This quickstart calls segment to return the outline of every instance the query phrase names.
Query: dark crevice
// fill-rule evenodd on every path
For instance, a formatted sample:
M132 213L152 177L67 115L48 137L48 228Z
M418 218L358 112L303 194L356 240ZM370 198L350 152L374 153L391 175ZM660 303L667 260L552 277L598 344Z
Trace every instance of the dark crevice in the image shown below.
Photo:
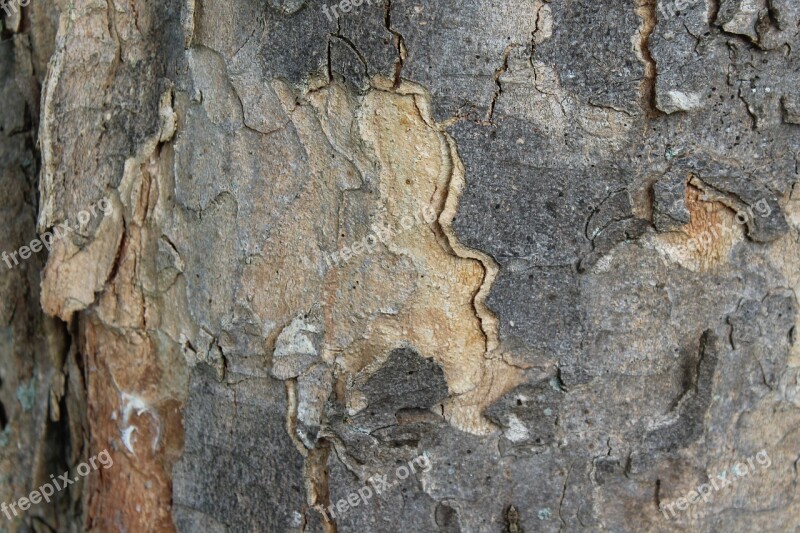
M595 207L593 207L591 212L587 218L584 227L584 234L587 240L593 243L595 237L591 236L589 229L593 218L597 215L604 204L612 197L616 195L627 191L627 189L623 188L609 192ZM611 222L601 228L601 231L609 226Z
M64 472L70 469L71 457L74 451L71 432L67 398L70 384L66 379L65 394L59 401L59 420L53 421L53 412L48 418L45 436L45 440L48 444L45 448L47 454L43 461L46 466L45 472ZM39 517L43 522L48 519L53 521L47 524L53 531L63 531L67 524L59 521L65 518L67 523L71 522L70 513L76 513L72 518L76 520L80 513L80 509L73 509L69 508L71 486L65 490L58 492L50 503L50 512L45 512L45 517ZM35 481L34 485L39 486L49 481L49 479L43 478Z
M359 59L363 66L364 70L364 76L368 78L369 76L369 70L368 63L365 57L351 40L343 35L338 33L331 36L338 39L348 46L356 55Z
M6 410L4 405L1 400L0 403L0 430L5 430L8 424L8 418Z
M508 62L511 51L516 47L521 45L512 43L505 47L503 54L501 66L495 70L493 78L494 79L495 89L492 100L487 113L486 122L490 124L492 123L494 113L497 101L502 93L502 85L499 79L508 71Z
M744 105L746 111L751 120L751 130L755 131L757 129L757 125L758 117L753 112L750 107L747 101L743 96L741 87L737 92L737 96Z
M644 75L640 85L641 106L647 118L652 118L663 114L657 107L656 79L657 75L657 65L650 48L650 39L655 29L657 22L657 9L656 0L637 0L636 11L641 20L639 48L644 65Z
M661 480L657 479L655 484L654 497L654 501L656 508L656 509L660 510L661 508L661 499L660 495L661 485Z
M567 470L559 502L558 513L559 520L561 524L559 528L559 532L563 531L563 529L567 527L566 521L564 520L562 512L563 508L563 504L565 499L568 485L569 478L571 470Z
M321 438L317 442L315 448L309 451L306 461L306 471L307 483L311 486L311 491L308 512L315 512L319 514L322 520L325 533L337 533L338 529L335 518L328 515L327 510L331 504L330 493L330 474L328 463L333 443L325 438Z
M716 25L716 20L720 10L721 0L707 0L708 6L708 22L709 26Z
M781 26L780 19L780 14L778 8L774 4L774 0L766 0L766 6L765 17L770 27L774 28L777 32L783 31L784 28Z
M713 382L718 360L717 335L711 330L706 330L701 336L697 358L686 365L692 375L684 376L684 389L665 419L669 421L665 424L658 424L645 436L645 446L648 452L663 451L671 453L686 446L700 438L704 430L704 417L711 403Z
M386 29L394 36L394 43L398 57L394 66L393 81L395 89L400 85L402 70L403 69L406 57L406 48L404 38L401 34L393 29L391 25L391 20L392 0L386 0L384 7L384 22Z
M332 63L332 53L331 40L329 37L327 44L326 55L327 53L327 75L329 84L333 82Z

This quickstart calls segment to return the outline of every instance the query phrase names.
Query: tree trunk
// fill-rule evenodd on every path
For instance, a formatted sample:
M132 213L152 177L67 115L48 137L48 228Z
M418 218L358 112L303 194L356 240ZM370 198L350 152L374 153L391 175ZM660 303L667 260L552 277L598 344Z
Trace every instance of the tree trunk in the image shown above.
M6 6L0 53L0 222L0 348L0 500L18 505L1 517L8 531L528 532L539 531L799 531L800 405L800 185L800 8L795 0L461 0L226 1L12 0ZM73 482L31 509L19 502L67 470Z

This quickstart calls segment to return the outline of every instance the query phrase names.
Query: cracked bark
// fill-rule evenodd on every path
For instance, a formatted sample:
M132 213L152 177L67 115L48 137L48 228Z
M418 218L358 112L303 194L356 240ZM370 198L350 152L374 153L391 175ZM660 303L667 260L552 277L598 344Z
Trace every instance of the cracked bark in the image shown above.
M9 502L107 448L115 462L4 525L9 531L391 531L490 532L612 530L787 531L798 524L797 485L800 438L799 258L800 234L798 47L800 10L789 0L682 2L675 9L660 0L522 0L449 2L396 0L365 2L329 17L320 2L296 0L127 3L120 0L33 1L5 20L0 43L0 95L7 104L0 118L0 251L17 249L106 199L112 206L16 268L0 269L0 499ZM664 507L763 450L772 463L672 517ZM401 477L420 456L431 462Z

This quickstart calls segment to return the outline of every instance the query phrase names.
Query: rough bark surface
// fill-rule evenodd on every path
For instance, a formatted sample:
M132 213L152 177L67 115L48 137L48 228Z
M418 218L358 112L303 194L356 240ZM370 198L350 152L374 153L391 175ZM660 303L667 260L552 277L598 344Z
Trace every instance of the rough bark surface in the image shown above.
M800 7L795 0L402 0L366 1L348 10L316 0L56 0L34 0L4 20L0 52L0 248L10 252L65 224L76 229L13 269L0 262L0 500L12 501L106 448L115 462L4 525L9 531L267 531L284 532L439 531L800 531L800 313ZM690 498L691 491L715 483L712 499ZM715 490L721 471L736 479ZM770 465L752 462L767 453Z

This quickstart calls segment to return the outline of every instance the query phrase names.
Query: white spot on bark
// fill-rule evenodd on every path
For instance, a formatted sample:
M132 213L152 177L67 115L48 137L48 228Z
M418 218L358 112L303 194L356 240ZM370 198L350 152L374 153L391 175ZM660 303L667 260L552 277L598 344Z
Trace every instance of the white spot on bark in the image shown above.
M130 423L131 416L135 413L138 418L148 412L155 422L156 430L156 435L153 440L153 451L157 448L160 437L161 427L160 419L150 405L147 404L144 399L137 395L121 392L120 395L121 411L120 433L123 443L130 453L135 455L132 434L139 429Z
M702 106L701 94L697 93L688 93L680 91L669 91L668 95L672 102L673 107L677 110L689 111L701 108Z
M515 414L511 414L508 421L509 425L505 432L505 435L508 440L515 443L527 440L530 436L527 427L519 419Z
M132 436L135 431L136 431L136 427L130 426L121 431L121 437L124 445L132 455L136 455L133 447Z

